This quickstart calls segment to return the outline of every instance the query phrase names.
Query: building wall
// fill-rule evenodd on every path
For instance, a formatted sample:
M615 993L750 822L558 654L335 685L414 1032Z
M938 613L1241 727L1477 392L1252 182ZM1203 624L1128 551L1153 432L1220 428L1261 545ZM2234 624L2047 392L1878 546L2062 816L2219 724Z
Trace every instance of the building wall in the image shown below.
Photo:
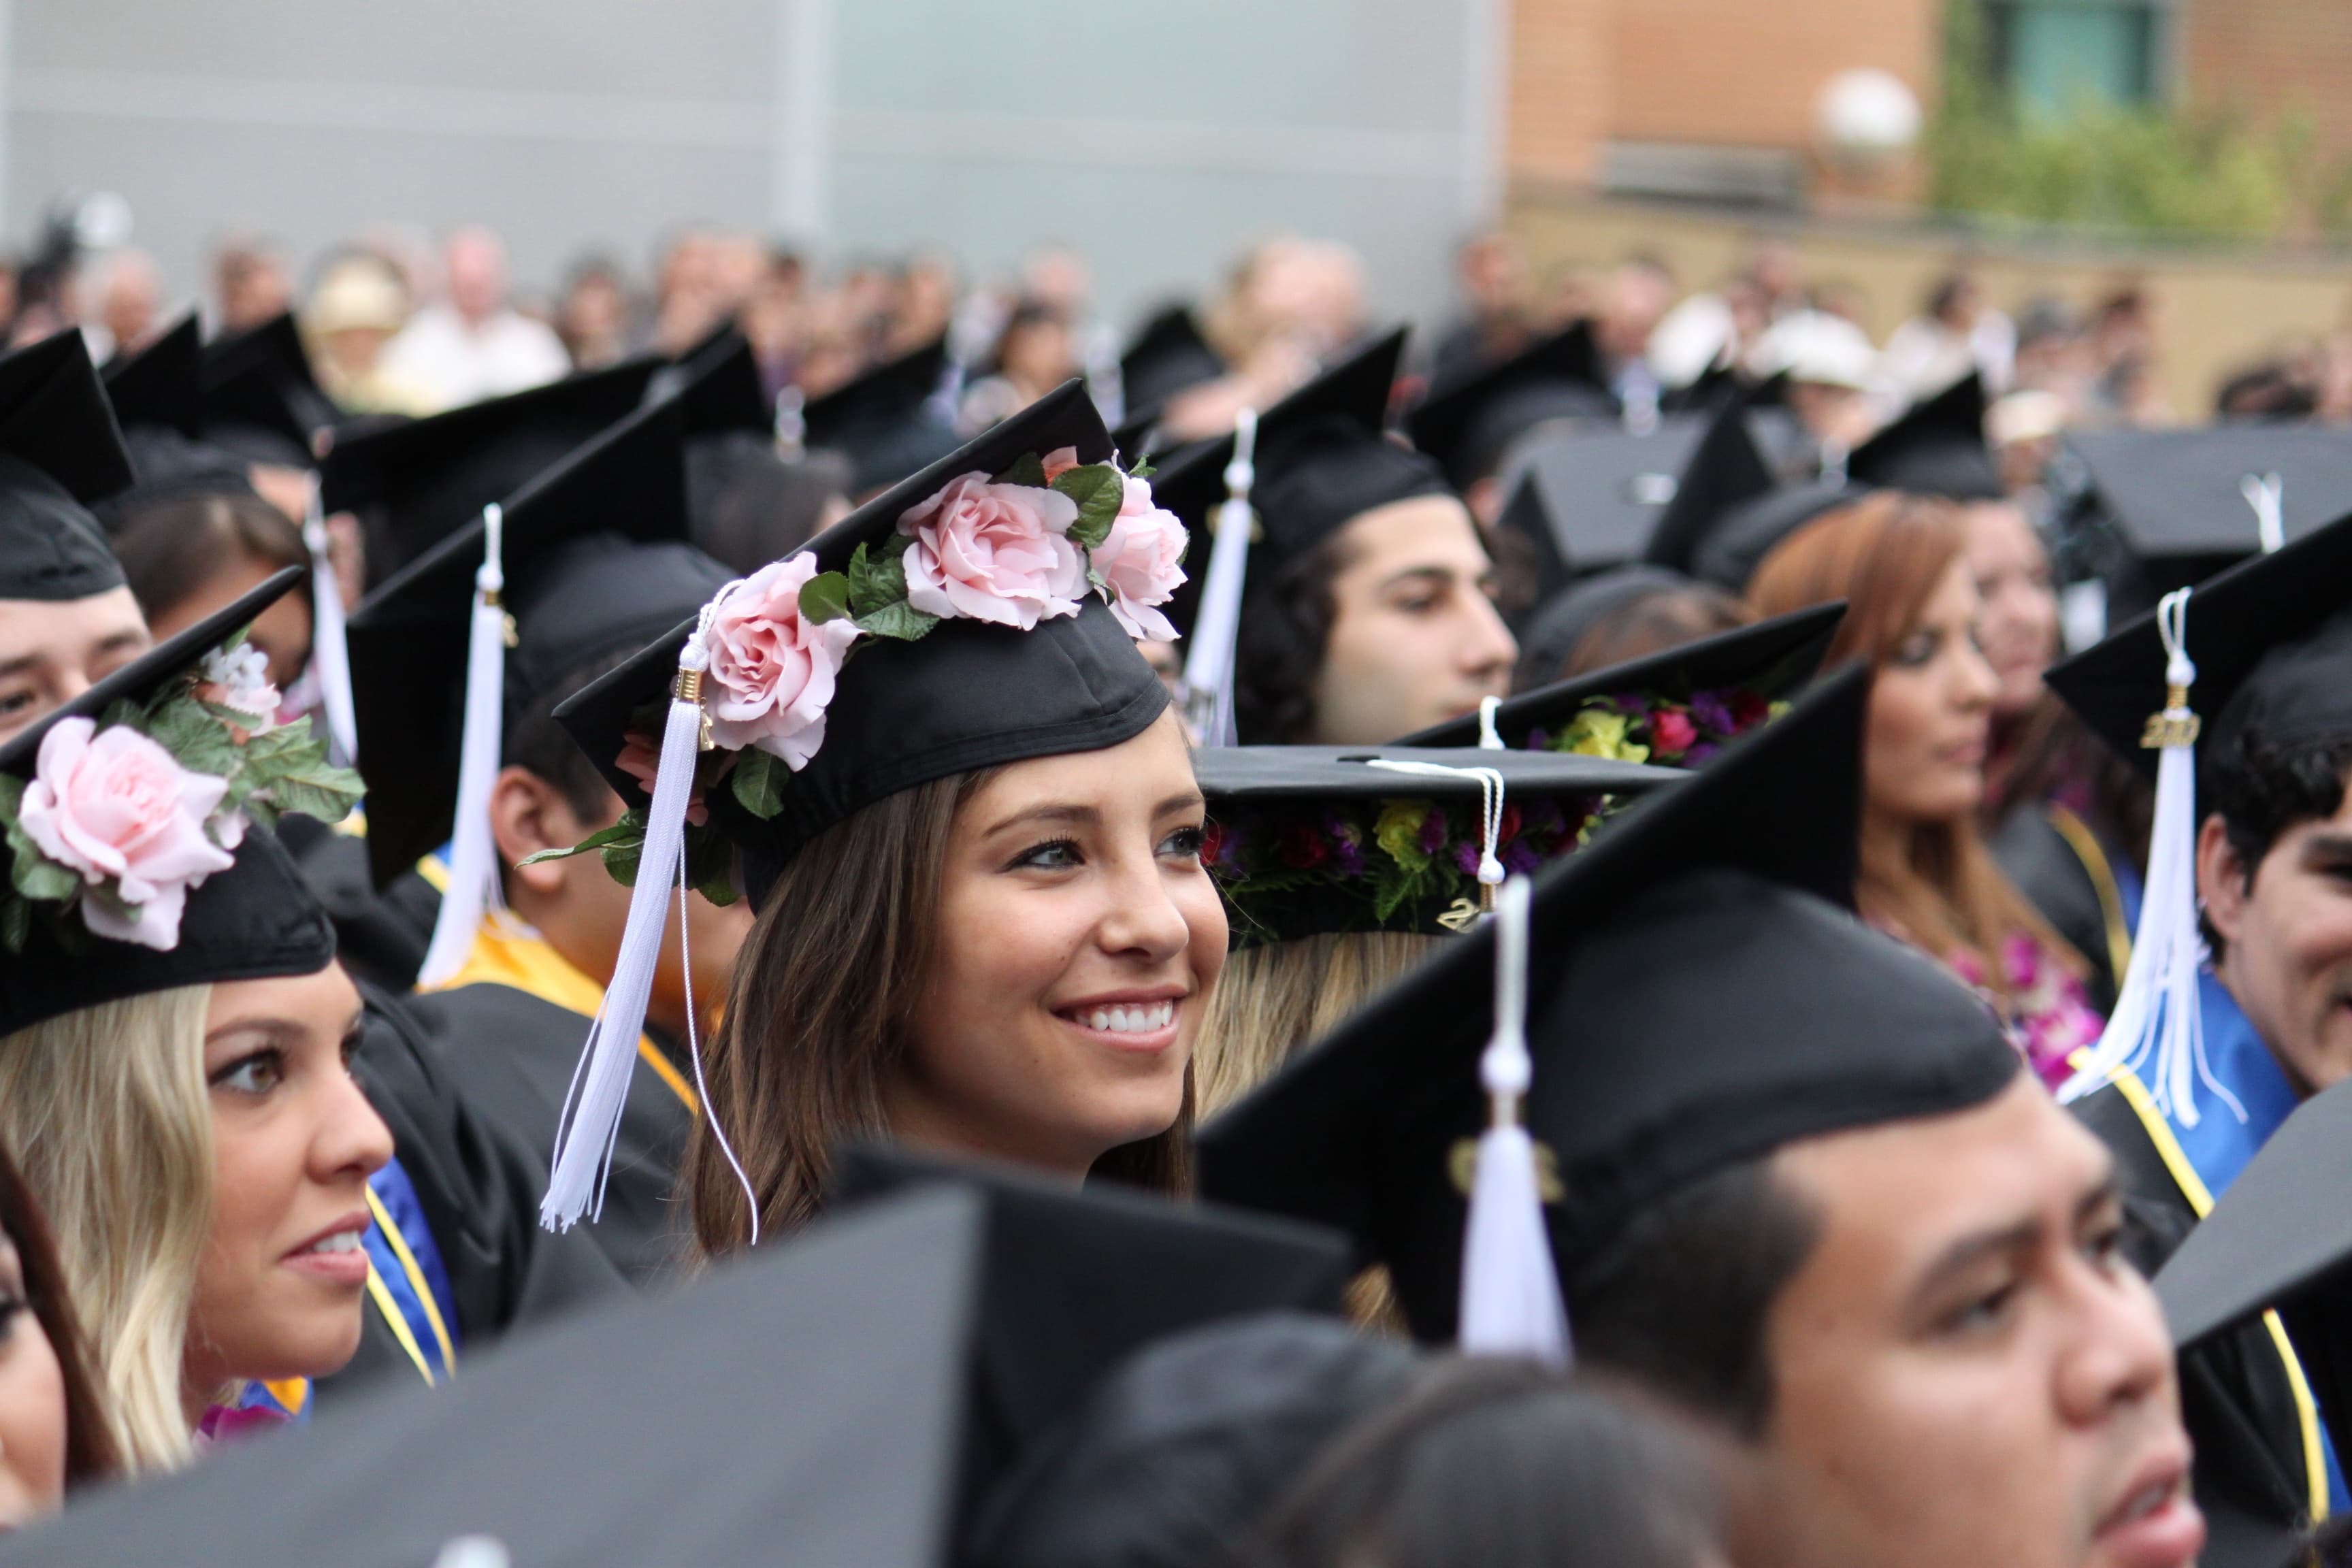
M2352 153L2352 6L2342 0L2186 0L2179 23L2178 61L2186 92L2192 101L2264 115L2291 106L2310 115L2322 152L2337 157Z

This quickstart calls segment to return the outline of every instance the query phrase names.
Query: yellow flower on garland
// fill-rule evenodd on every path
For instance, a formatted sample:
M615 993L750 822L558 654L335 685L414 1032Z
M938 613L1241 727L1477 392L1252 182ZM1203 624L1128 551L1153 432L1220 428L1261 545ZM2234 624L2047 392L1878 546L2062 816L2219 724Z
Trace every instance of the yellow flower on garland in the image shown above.
M1647 762L1651 752L1647 746L1628 742L1629 717L1592 706L1579 712L1554 746L1557 751L1610 760L1638 763Z
M1393 800L1386 804L1375 825L1374 839L1391 858L1409 870L1419 870L1429 863L1430 856L1420 847L1423 827L1432 805L1426 800Z

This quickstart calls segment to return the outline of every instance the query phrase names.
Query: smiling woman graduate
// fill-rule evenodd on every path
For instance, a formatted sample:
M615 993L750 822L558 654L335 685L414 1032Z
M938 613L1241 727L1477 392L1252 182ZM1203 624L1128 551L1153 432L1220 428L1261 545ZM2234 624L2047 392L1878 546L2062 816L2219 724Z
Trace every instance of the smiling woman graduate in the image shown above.
M1149 486L1117 470L1102 423L1075 383L884 493L802 551L721 590L698 619L560 707L558 716L635 809L594 845L636 882L630 925L559 1147L545 1218L565 1226L592 1207L644 1000L643 975L667 919L668 872L724 899L740 888L758 909L716 1034L698 1047L706 1118L695 1127L686 1176L699 1248L719 1256L803 1222L817 1205L833 1147L845 1137L884 1135L944 1151L1176 1189L1191 1113L1190 1049L1227 945L1226 921L1199 855L1204 811L1177 716L1135 643L1139 615L1166 601L1180 581L1164 537L1181 524L1152 504Z

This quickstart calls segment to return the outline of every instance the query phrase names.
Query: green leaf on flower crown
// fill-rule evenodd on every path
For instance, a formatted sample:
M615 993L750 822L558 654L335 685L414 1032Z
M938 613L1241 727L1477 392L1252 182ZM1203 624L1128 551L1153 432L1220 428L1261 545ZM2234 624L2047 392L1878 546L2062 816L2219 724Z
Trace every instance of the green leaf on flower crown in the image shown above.
M1377 860L1373 863L1374 912L1377 920L1385 923L1405 904L1443 891L1446 879L1442 863L1425 858L1419 868L1408 868L1391 860Z
M13 828L16 821L26 781L10 774L0 774L0 827Z
M733 880L733 852L724 837L709 826L698 829L689 825L686 840L688 878L695 891L716 907L728 908L740 898Z
M267 799L277 814L302 814L330 826L342 821L360 802L365 791L356 773L321 762L317 764L277 774L267 781Z
M850 579L842 573L829 572L817 574L805 584L800 593L799 605L803 617L812 624L823 624L850 616L852 590Z
M1035 488L1046 488L1046 480L1041 458L1034 453L1025 453L1006 470L996 477L993 482L1000 484L1014 484Z
M0 895L0 945L12 954L21 953L29 934L33 911L31 904L23 899Z
M849 585L848 609L854 616L861 618L876 614L893 604L903 603L907 595L907 582L903 561L904 550L869 558L867 546L861 542L853 554L845 574Z
M1086 465L1066 470L1055 478L1049 488L1066 496L1078 505L1078 518L1066 531L1069 540L1090 552L1104 542L1116 520L1124 497L1124 479L1114 465L1104 463Z
M81 885L81 879L72 869L48 859L18 822L10 824L7 837L14 853L10 880L18 892L27 899L59 903L71 899Z
M148 712L145 709L126 699L121 699L109 705L97 719L95 728L100 731L121 724L129 724L135 728L142 728ZM159 700L154 706L160 708L165 704Z
M919 640L939 625L940 617L917 609L902 599L857 618L855 625L873 637L909 642Z
M641 844L646 826L645 813L639 808L631 808L614 825L592 834L570 847L544 849L527 857L517 864L524 866L570 858L580 854L601 851L615 844L633 841Z
M204 705L191 700L164 704L149 718L145 732L188 771L226 778L232 776L239 761L236 743L226 725L205 711Z
M784 786L791 772L786 763L757 746L748 746L735 753L738 762L730 775L730 785L734 797L751 816L764 821L773 818L782 809Z
M1157 471L1151 464L1148 454L1139 454L1134 463L1128 471L1129 477L1139 479L1148 479Z

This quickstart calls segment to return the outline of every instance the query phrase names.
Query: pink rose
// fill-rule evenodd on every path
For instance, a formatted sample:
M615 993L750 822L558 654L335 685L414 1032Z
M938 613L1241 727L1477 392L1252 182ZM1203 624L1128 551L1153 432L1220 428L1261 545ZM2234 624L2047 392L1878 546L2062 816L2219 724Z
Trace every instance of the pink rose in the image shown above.
M649 798L655 788L658 771L659 743L637 731L625 732L624 749L615 760L615 766L636 780ZM698 782L690 792L685 819L691 825L698 826L707 824L709 811Z
M1086 588L1086 562L1066 533L1077 516L1076 503L1059 492L1025 486L992 484L984 474L965 474L902 515L898 527L916 542L903 557L911 607L942 617L971 618L1033 630L1038 620L1075 615Z
M1185 578L1181 565L1188 542L1188 531L1177 516L1155 505L1148 481L1127 478L1119 513L1104 542L1091 552L1091 566L1108 594L1113 613L1132 638L1173 642L1180 635L1156 606L1166 603Z
M189 772L156 742L120 724L99 733L89 718L70 718L58 722L46 735L37 752L36 775L22 795L19 817L25 831L47 858L79 872L93 889L113 886L79 900L84 922L96 935L164 951L175 948L187 890L234 864L234 857L205 835L205 823L220 806L228 786L224 778ZM232 816L223 822L232 844L241 838L243 819Z
M1048 485L1063 473L1081 466L1075 445L1055 449L1046 454L1042 460L1044 473Z
M1660 751L1678 754L1685 752L1698 741L1696 726L1685 713L1674 709L1661 707L1651 715L1652 740Z
M800 591L819 571L814 556L803 552L763 567L728 594L711 617L707 641L710 667L705 693L714 742L730 752L754 745L800 770L823 745L825 716L843 659L860 633L847 617L814 626L802 618Z

